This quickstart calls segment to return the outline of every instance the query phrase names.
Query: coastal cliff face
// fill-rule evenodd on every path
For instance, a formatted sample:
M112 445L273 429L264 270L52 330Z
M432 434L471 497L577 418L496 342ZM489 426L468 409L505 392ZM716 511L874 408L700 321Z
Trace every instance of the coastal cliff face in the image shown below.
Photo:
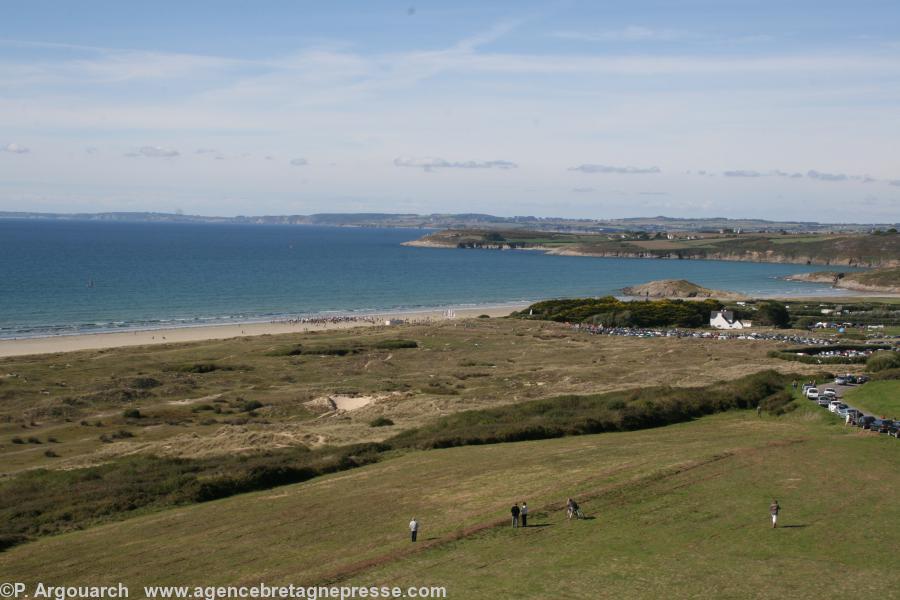
M600 235L552 234L519 231L502 235L496 232L486 232L461 230L440 232L403 244L410 246L441 248L507 250L512 249L542 251L552 255L621 258L644 258L678 260L713 260L858 267L871 268L900 267L900 236L837 236L811 240L797 236L753 236L712 238L699 244L695 241L619 240Z
M831 284L836 288L846 289L858 291L888 293L895 294L900 293L900 268L877 269L872 271L847 273L832 271L805 273L789 276L788 280Z

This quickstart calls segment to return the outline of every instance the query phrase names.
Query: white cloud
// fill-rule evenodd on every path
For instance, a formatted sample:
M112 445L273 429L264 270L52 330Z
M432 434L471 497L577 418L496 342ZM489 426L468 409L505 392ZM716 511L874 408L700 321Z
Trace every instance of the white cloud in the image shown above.
M807 173L807 177L818 180L832 182L845 181L849 179L848 175L843 174L827 173L821 172L814 170L809 170Z
M764 175L758 171L748 170L731 170L727 171L723 171L723 175L727 177L732 177L755 178L761 177Z
M593 164L584 164L568 169L571 171L576 171L591 174L656 174L662 171L656 166L647 167L621 166L616 166Z
M552 37L572 40L594 42L636 42L659 41L673 41L690 37L687 32L670 29L655 29L639 26L629 26L622 29L588 32L565 30L552 33Z
M393 162L396 167L405 167L420 168L428 172L438 169L452 168L459 169L495 169L505 170L518 168L517 164L513 162L505 160L493 160L481 161L477 160L457 161L448 161L442 158L424 157L398 157Z
M126 153L125 156L130 157L164 158L171 158L179 156L180 154L177 150L154 146L144 146L135 151Z
M1 149L7 153L19 154L25 154L30 152L30 149L22 146L16 143L9 143Z

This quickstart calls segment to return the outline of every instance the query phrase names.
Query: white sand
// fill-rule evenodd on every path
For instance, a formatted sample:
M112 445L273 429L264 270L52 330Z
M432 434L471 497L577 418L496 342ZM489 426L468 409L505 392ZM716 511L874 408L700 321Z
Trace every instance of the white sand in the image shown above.
M239 337L340 329L383 325L386 319L401 319L411 323L423 324L445 320L447 316L443 310L434 310L403 313L392 313L380 316L373 323L357 321L322 324L298 323L253 323L122 332L87 334L6 340L0 340L0 357L18 356L133 346L161 345L174 343L234 338ZM455 310L455 319L473 318L483 314L499 317L524 308L528 304L510 304L512 305L477 307Z

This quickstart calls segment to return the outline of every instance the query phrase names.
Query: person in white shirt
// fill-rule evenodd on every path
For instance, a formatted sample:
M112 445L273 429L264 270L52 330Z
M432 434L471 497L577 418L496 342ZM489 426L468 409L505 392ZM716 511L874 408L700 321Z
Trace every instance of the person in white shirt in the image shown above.
M520 509L521 523L522 528L527 527L527 519L528 513L527 502L523 501Z
M416 543L417 537L417 533L419 528L419 524L417 520L413 517L409 524L409 528L411 533L411 541Z

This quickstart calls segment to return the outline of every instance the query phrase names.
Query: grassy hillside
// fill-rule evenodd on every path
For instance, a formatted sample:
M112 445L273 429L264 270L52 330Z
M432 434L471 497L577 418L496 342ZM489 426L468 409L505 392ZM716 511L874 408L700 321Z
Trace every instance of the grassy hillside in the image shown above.
M738 260L762 262L782 262L804 264L847 265L871 267L900 267L900 234L842 234L838 235L754 234L715 234L681 235L669 241L665 235L657 236L645 233L585 234L552 233L522 230L509 231L473 230L446 230L427 235L419 241L420 245L460 248L502 248L541 249L553 253L652 258Z
M847 393L843 400L866 413L900 420L900 381L896 380L872 381Z
M738 411L653 430L420 452L309 482L164 512L41 540L0 553L0 572L28 582L93 583L111 575L128 584L324 583L445 585L451 598L519 597L524 598L573 597L858 597L880 593L893 574L900 507L893 499L900 471L896 440L846 432L829 414L805 406L785 418L757 417L754 411ZM507 524L508 506L527 499L535 527L514 532ZM561 511L567 495L577 497L592 520L566 523ZM770 530L766 508L774 495L783 504L782 529ZM413 515L422 522L421 542L414 547L407 539L406 524Z

